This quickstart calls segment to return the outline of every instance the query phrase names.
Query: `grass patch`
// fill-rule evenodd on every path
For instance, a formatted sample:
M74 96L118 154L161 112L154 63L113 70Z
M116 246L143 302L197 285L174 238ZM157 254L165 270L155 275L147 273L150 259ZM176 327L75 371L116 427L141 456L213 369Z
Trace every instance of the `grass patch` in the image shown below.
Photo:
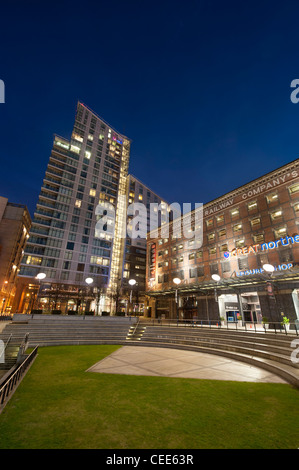
M38 356L14 395L0 416L0 449L170 449L241 449L251 448L278 449L297 448L299 444L298 423L298 391L286 384L255 383L122 375L90 373L84 372L92 365L116 350L118 346L103 345L99 346L63 346L39 348Z

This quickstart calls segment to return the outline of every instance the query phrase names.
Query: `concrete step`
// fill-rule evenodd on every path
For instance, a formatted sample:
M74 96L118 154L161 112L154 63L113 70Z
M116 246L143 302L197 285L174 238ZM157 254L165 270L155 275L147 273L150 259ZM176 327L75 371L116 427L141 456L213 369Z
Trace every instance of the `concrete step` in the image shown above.
M200 338L196 340L166 337L156 337L144 335L141 342L148 343L155 343L157 346L161 343L167 344L188 346L204 348L207 350L215 350L228 351L245 355L250 356L258 357L275 361L281 364L284 364L295 369L299 369L299 364L296 364L291 361L291 354L292 350L286 351L281 349L279 352L275 352L265 346L262 348L257 344L253 347L248 347L248 345L240 343L236 345L233 343L214 341L215 342L207 341L203 338Z
M277 341L276 343L272 341L267 342L265 339L252 338L248 337L239 337L227 338L222 336L216 335L195 334L191 335L186 334L181 334L174 332L173 334L161 332L157 333L147 331L144 335L144 339L151 338L160 338L158 339L167 338L171 338L176 341L197 341L215 343L223 343L233 345L243 345L252 348L257 348L270 350L274 352L281 353L290 354L293 349L291 346L291 341L283 342Z
M136 344L141 347L144 346L161 347L178 349L194 351L226 357L262 368L281 377L289 383L299 389L299 370L286 364L281 364L273 360L240 353L232 351L214 348L209 348L197 345L189 345L166 343L162 341L158 342L143 341L143 340L137 343L132 341L131 343L127 341L126 344L136 346Z

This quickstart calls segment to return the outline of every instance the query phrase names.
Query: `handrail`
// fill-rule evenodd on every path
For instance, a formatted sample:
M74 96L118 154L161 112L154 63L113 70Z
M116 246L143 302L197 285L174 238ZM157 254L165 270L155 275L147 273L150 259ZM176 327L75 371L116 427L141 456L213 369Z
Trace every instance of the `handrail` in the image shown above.
M17 368L0 389L0 413L10 397L11 392L15 389L20 381L24 375L26 371L36 357L38 349L38 344L33 350L26 358Z
M179 327L210 328L224 329L245 332L265 333L269 332L277 334L277 333L290 334L299 336L299 328L296 322L290 322L288 327L280 322L269 321L269 325L251 321L236 322L224 322L224 324L219 320L199 319L198 317L191 319L183 319L179 320L175 319L153 318L142 318L142 321L153 326L168 326Z
M0 321L6 322L7 321L11 321L12 319L12 314L0 314Z
M140 321L139 317L138 319L135 326L133 333L132 331L132 336L134 336Z
M11 333L7 340L5 345L4 349L5 351L9 343L12 338L12 334Z

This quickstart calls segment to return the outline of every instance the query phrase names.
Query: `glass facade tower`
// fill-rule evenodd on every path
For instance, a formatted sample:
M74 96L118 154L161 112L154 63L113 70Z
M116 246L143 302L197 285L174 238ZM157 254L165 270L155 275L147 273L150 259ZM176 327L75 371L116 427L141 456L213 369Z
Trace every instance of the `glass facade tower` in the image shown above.
M52 149L33 219L32 227L18 276L29 282L40 272L46 273L45 283L52 285L63 285L67 293L64 298L69 298L85 284L85 279L91 277L95 280L94 285L104 285L112 292L116 289L119 281L119 275L122 271L124 242L118 237L126 217L122 205L126 199L126 185L130 154L130 139L119 133L86 106L79 102L77 106L76 118L70 140L55 135ZM111 203L115 209L115 231L96 235L97 216L96 211L97 205Z

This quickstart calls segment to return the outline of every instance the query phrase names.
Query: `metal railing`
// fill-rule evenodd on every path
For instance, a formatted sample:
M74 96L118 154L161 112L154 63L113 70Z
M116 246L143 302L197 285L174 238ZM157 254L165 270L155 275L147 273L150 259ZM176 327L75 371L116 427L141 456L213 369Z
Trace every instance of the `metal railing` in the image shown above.
M8 314L0 314L0 321L11 321L12 319L12 315Z
M251 332L260 332L265 333L269 332L277 334L278 333L290 334L299 336L299 325L295 322L290 322L288 326L279 322L269 322L269 324L265 324L256 322L248 321L224 322L219 320L195 319L185 319L181 320L158 318L143 318L142 321L148 325L155 326L183 327L219 329Z
M35 358L38 350L38 346L36 346L30 354L26 358L17 368L2 386L0 389L0 413L10 398L11 394L17 387L19 383L22 379L25 373Z

